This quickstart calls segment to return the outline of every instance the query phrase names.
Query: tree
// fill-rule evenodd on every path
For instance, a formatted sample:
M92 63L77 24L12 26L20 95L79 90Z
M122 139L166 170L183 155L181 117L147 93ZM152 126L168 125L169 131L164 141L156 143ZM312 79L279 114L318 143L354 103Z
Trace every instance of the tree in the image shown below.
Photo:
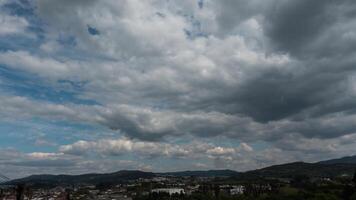
M26 187L25 190L26 188L25 192L28 199L32 199L32 194L33 196L32 189L31 191L30 187Z
M67 189L65 191L65 198L66 200L70 200L70 191L71 190Z
M0 189L0 199L3 199L3 195L4 193L3 189Z
M342 195L343 199L349 200L354 193L354 188L350 185L345 185L343 191L342 190Z
M25 186L21 184L19 184L18 186L17 184L16 191L16 200L23 200L24 198L24 194Z
M220 189L218 185L214 185L213 187L214 189L214 193L215 199L219 199Z
M291 182L291 185L297 188L305 188L310 182L310 177L304 174L299 174L294 176Z

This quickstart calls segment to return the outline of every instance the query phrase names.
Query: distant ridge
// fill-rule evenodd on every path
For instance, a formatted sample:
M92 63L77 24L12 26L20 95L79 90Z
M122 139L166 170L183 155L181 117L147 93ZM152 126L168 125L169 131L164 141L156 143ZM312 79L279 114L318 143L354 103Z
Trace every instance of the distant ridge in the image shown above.
M187 176L206 177L228 177L237 176L241 174L241 173L236 171L225 169L227 170L217 170L199 171L189 171L173 172L161 173L157 173L157 175L180 176Z
M142 178L151 178L155 176L155 174L151 172L146 172L135 170L124 170L112 173L100 174L94 174L72 175L34 175L27 177L6 182L6 184L12 185L21 184L30 184L40 186L47 186L66 185L89 184L107 184L111 185L113 184L117 184L131 180Z
M272 166L256 170L249 171L242 174L241 178L245 179L254 178L292 178L296 176L303 175L310 177L327 177L331 178L339 176L345 176L343 175L352 176L354 173L356 168L356 164L348 163L323 164L317 163L293 162L295 163L290 163Z
M226 170L191 171L172 172L160 173L145 172L136 170L127 170L119 171L114 173L98 174L68 175L33 175L25 178L13 180L5 183L8 184L30 184L40 186L74 185L79 184L117 184L141 178L152 178L158 176L172 176L181 177L185 176L198 177L229 177L242 180L248 179L265 178L292 178L299 175L305 175L311 177L324 177L351 176L355 173L356 167L356 156L351 156L338 159L327 160L314 163L296 162L270 166L265 168L249 171L244 173L226 169Z
M342 164L340 163L345 164L356 164L356 155L352 156L348 156L340 158L334 159L323 161L317 162L320 164Z
M10 184L14 185L19 184L30 184L40 186L48 186L65 185L88 184L117 184L131 180L142 178L152 178L158 176L172 176L181 177L185 176L206 177L234 177L239 175L241 173L231 170L220 170L198 171L187 171L177 172L159 173L145 172L134 170L124 170L113 173L101 174L97 174L69 175L34 175L27 177L6 182L6 184Z

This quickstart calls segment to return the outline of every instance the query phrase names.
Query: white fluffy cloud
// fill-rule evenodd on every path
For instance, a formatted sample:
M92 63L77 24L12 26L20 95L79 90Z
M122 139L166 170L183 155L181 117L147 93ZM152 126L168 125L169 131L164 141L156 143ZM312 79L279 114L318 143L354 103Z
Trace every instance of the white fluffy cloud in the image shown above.
M189 144L181 145L167 143L134 141L126 138L112 140L114 139L104 139L97 141L79 141L69 145L64 145L60 147L59 151L66 154L79 155L83 155L87 154L96 153L103 155L110 156L119 156L128 153L132 153L137 154L143 156L154 157L161 156L165 157L184 158L190 158L206 156L219 156L232 155L239 152L249 152L253 151L252 147L243 142L239 147L234 148L228 147L221 147L206 143L201 143L197 142Z
M41 75L46 77L55 76L57 76L55 75L60 73L61 77L68 76L69 70L70 72L69 67L66 63L62 63L58 61L48 58L42 58L35 56L32 55L27 52L22 51L12 52L14 51L10 51L0 54L0 59L2 64L13 67L13 68L31 72L31 73Z
M336 139L316 139L308 140L296 135L286 138L276 140L274 146L270 146L261 150L256 150L246 143L240 143L239 145L225 146L215 145L211 143L197 142L197 141L188 143L180 144L156 142L146 142L131 140L127 138L115 139L104 139L97 141L79 141L68 145L64 145L59 148L59 152L70 155L85 156L91 156L96 154L106 157L120 157L124 155L134 155L142 158L159 160L166 159L173 159L180 162L197 163L203 163L208 168L228 168L243 171L254 168L264 167L270 165L303 160L308 162L319 161L331 157L335 157L352 154L354 135L346 136ZM159 169L159 166L152 166Z

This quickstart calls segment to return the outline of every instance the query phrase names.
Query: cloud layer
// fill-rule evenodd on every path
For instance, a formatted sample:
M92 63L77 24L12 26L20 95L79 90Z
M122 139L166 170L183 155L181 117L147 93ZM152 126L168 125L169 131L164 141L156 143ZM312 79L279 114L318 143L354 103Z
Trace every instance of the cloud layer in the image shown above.
M313 160L354 153L352 147L356 130L355 98L356 94L356 34L355 1L317 0L312 2L305 0L252 0L247 3L239 0L204 1L118 0L97 1L69 0L59 1L38 0L33 1L1 1L0 30L0 40L4 47L0 50L0 115L3 123L8 123L17 119L24 121L38 120L51 126L54 122L76 124L77 132L81 132L80 126L93 127L98 131L95 139L79 138L59 142L57 149L41 149L51 157L62 156L89 160L107 159L102 156L126 157L130 154L143 156L146 161L141 166L145 165L160 156L171 160L163 170L172 168L175 159L189 160L189 155L200 156L199 166L216 167L227 167L244 170L284 161L303 160ZM188 139L211 145L199 153ZM30 165L36 164L27 158L22 161ZM87 153L92 152L97 156L93 159ZM247 153L239 156L241 147ZM10 142L3 147L12 147ZM234 141L232 145L227 145L230 140ZM213 158L215 164L208 163ZM50 133L42 133L47 137ZM48 155L39 153L34 155Z

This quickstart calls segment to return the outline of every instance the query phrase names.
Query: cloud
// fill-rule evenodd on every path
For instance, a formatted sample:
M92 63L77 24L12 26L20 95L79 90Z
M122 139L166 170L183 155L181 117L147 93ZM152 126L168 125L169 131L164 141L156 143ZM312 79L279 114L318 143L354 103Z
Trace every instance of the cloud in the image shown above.
M0 36L7 36L17 34L25 35L25 31L29 24L26 19L25 19L21 17L13 16L2 13L0 15L0 25L1 27L0 32Z
M79 137L78 142L61 147L63 152L80 155L94 149L97 154L120 155L126 152L137 152L147 157L161 155L183 157L192 152L202 151L216 161L216 167L237 166L237 161L247 167L257 167L259 162L270 163L299 159L304 155L306 160L318 159L318 156L340 155L334 152L350 152L349 146L340 146L342 138L352 137L356 131L355 100L356 95L355 44L354 1L315 0L311 1L252 0L247 3L239 0L205 1L182 0L177 2L125 0L91 1L71 1L37 0L32 3L35 17L1 14L0 18L5 26L0 35L8 35L26 32L28 27L33 25L35 18L44 23L36 34L31 48L20 44L0 51L0 66L14 74L23 74L36 78L40 85L55 91L74 91L75 99L88 100L94 104L82 104L76 101L61 102L46 99L42 100L20 91L0 90L0 116L7 120L21 119L26 120L37 119L91 125L106 131L116 132L117 139L124 135L126 139L90 141ZM214 146L197 145L195 149L169 142L190 136L196 140L222 138L233 139L241 143L240 147ZM266 156L255 152L252 143L267 142ZM2 72L0 79L2 83L12 78ZM248 156L245 160L241 154L242 149ZM273 154L280 152L285 158Z
M135 161L122 159L118 160L108 159L101 159L89 160L83 157L70 155L66 155L62 153L34 152L30 153L26 153L13 149L0 149L0 171L11 179L19 178L36 174L80 174L93 172L97 173L112 172L125 169L135 169L146 170L151 169L149 165Z
M28 161L23 161L4 163L6 164L14 166L29 167L39 167L37 168L45 167L43 168L54 167L58 168L65 167L72 167L76 164L74 162L67 160L30 160Z
M35 152L27 154L30 158L39 159L51 158L55 158L62 155L63 154L54 153L50 153L38 152Z
M37 146L56 146L56 143L54 142L52 142L42 138L37 138L34 140L34 144Z
M216 157L232 155L245 152L252 152L253 148L246 143L242 143L237 147L222 147L207 143L198 142L194 142L181 145L169 143L155 142L145 142L132 140L125 138L120 139L102 139L98 141L78 141L72 144L67 145L63 145L59 148L59 152L71 155L89 155L93 153L99 154L105 156L121 156L125 154L132 153L141 156L152 158L164 157L171 158L181 158L185 159L211 156L212 157Z
M337 54L340 49L330 49L331 46L335 47L348 48L351 44L347 44L345 38L341 37L336 37L336 32L349 32L355 24L352 15L354 11L354 2L350 1L346 1L340 2L331 0L325 1L316 0L312 2L302 0L304 1L283 1L275 4L275 7L267 14L268 18L268 23L266 23L266 32L273 42L272 44L280 50L285 51L297 56L326 56L331 55L328 53ZM329 40L333 38L336 40Z
M341 113L325 115L317 117L304 121L288 119L266 123L255 122L252 118L239 116L217 112L182 112L162 110L157 110L147 107L137 107L129 105L111 105L106 107L97 105L93 106L89 105L64 104L57 104L34 101L23 97L11 96L1 96L3 104L0 108L2 115L8 118L21 117L25 119L34 116L49 119L69 121L74 121L80 123L101 125L114 130L119 130L127 136L131 138L135 138L152 141L157 140L162 140L179 136L212 137L222 135L222 136L250 141L262 140L271 141L277 138L287 137L291 134L298 133L307 138L334 138L355 133L356 129L354 122L356 118L354 114L346 113Z
M93 152L103 155L112 156L119 156L128 153L136 153L140 155L152 157L163 156L168 156L175 155L181 151L177 146L165 144L149 142L145 142L133 141L126 139L119 139L115 140L100 140L96 142L80 141L74 143L70 145L64 145L60 147L59 151L67 154L82 155L89 154Z
M24 167L37 167L41 168L54 167L58 168L65 167L73 167L75 164L75 159L72 157L64 156L64 154L60 153L49 153L41 152L25 153L12 149L1 149L0 153L3 158L0 162L1 165L13 166ZM29 174L29 171L24 172Z

